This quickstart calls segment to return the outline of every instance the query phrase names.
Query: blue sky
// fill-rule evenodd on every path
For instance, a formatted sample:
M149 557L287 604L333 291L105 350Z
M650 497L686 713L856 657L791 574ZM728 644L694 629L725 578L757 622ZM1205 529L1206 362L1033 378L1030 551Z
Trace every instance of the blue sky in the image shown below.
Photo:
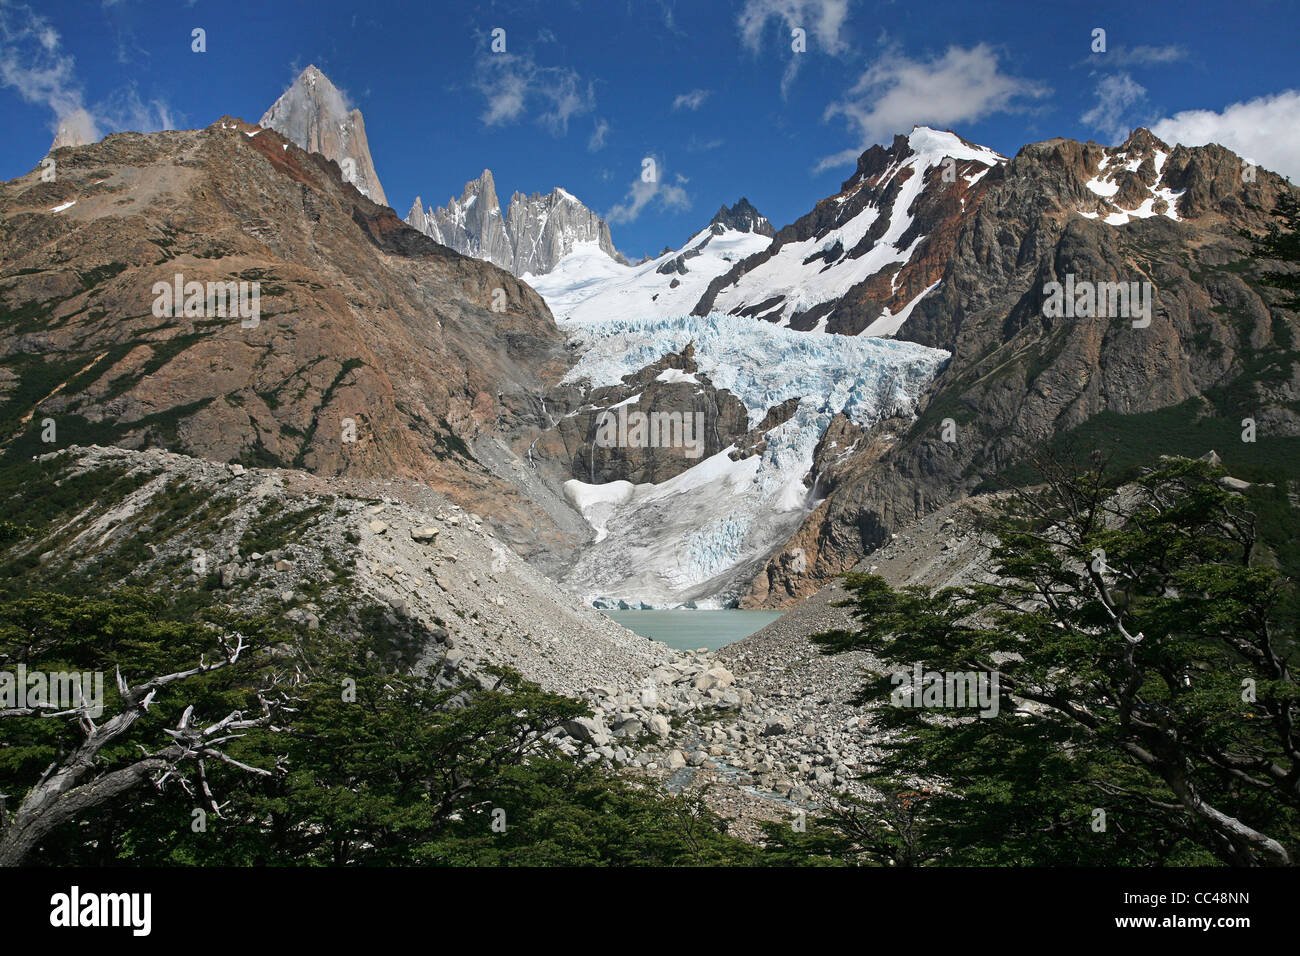
M255 122L306 64L318 65L363 113L375 165L391 204L404 216L416 194L441 205L484 168L492 168L502 197L563 186L609 220L617 246L632 256L679 245L725 203L745 195L779 227L807 211L851 174L857 152L920 123L945 127L1009 155L1027 142L1060 136L1111 143L1138 124L1190 145L1214 139L1300 182L1300 4L1287 0L1219 2L872 2L849 0L690 0L495 2L490 3L186 0L0 0L0 178L9 179L35 167L48 148L58 113L86 108L101 132L204 127L226 113ZM644 158L654 157L660 177L654 188L638 184ZM207 52L191 52L192 29L206 30ZM491 52L492 29L505 29L506 54ZM806 32L806 51L792 51L794 27ZM1105 29L1105 53L1093 53L1095 29Z

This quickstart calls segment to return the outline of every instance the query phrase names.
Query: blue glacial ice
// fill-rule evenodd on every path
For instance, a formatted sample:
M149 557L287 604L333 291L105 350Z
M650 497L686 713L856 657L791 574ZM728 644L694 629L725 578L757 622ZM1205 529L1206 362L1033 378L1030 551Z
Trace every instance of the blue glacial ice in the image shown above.
M588 601L605 598L668 608L691 600L700 606L721 606L735 597L817 503L803 481L812 468L815 447L834 415L841 413L865 427L894 415L914 416L919 398L950 353L896 340L795 331L758 320L715 313L705 317L618 319L562 325L583 353L565 380L600 386L617 384L625 377L694 342L697 366L718 387L730 390L744 402L752 429L769 408L795 396L802 400L791 419L769 432L764 453L734 463L724 450L665 483L622 488L617 497L577 480L566 483L566 493L602 534L587 548L568 577L568 584Z

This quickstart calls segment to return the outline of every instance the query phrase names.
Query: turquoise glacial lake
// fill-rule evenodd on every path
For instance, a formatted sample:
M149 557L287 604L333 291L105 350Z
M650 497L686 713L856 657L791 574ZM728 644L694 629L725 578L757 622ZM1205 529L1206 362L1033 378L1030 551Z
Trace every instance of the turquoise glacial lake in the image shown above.
M748 636L780 617L783 612L775 611L726 609L720 610L676 609L668 610L606 610L601 612L633 632L680 650L703 648L714 650Z

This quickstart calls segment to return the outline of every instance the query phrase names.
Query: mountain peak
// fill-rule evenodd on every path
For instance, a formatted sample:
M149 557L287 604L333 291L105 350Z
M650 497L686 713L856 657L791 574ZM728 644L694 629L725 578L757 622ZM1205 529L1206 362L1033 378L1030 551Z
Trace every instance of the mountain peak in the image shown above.
M305 150L323 155L339 165L345 179L374 202L387 206L387 200L377 175L370 153L361 112L349 106L344 96L325 74L313 65L308 65L260 119L260 125L275 130Z
M710 221L710 225L717 225L743 232L750 232L771 237L775 237L775 231L769 220L762 216L758 211L745 197L741 197L732 207L723 205Z
M973 159L991 166L1006 159L995 151L970 141L949 129L941 130L926 126L914 126L911 132L906 138L907 144L914 153L918 154L958 159Z
M464 203L473 198L482 197L493 206L498 203L498 196L494 177L490 169L485 169L477 178L467 181L461 196L460 202Z
M614 261L627 263L614 247L607 224L569 192L557 186L548 193L513 193L503 215L492 171L486 168L478 178L467 182L459 200L452 198L446 207L425 210L418 199L406 218L407 224L460 253L490 261L518 276L527 274L540 275L548 272L579 243L594 243Z
M856 172L841 184L841 194L852 191L869 181L893 177L895 169L901 165L919 166L923 169L938 165L950 158L958 162L975 161L989 168L1007 162L1006 158L993 150L970 141L950 130L939 130L932 127L918 125L913 127L909 135L896 134L888 148L878 144L870 147L858 156Z
M1148 129L1144 127L1137 127L1130 134L1123 144L1118 147L1121 151L1145 153L1157 150L1167 153L1171 151L1170 146L1158 138Z

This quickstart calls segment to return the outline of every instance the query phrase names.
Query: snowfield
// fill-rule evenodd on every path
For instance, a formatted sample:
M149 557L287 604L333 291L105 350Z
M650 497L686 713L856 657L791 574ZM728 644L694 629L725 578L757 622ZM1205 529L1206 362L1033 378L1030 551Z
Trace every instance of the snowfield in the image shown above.
M762 235L727 228L718 236L707 228L694 235L684 247L637 266L625 266L613 260L594 242L581 242L548 273L542 276L526 275L522 277L544 298L558 321L591 322L616 317L685 315L692 311L712 279L729 271L733 264L766 248L772 240ZM656 270L681 256L687 272L664 274Z
M608 386L693 342L698 370L745 403L752 429L771 407L795 396L802 400L791 419L769 432L765 452L733 462L726 449L661 484L566 482L565 493L593 527L595 538L565 580L587 602L625 602L631 606L673 607L691 603L699 607L726 607L744 593L769 556L789 538L818 500L817 489L806 484L816 445L834 415L841 413L868 427L890 415L914 415L918 398L950 354L907 342L789 330L763 321L714 313L707 317L686 316L561 323L584 352L564 381Z

